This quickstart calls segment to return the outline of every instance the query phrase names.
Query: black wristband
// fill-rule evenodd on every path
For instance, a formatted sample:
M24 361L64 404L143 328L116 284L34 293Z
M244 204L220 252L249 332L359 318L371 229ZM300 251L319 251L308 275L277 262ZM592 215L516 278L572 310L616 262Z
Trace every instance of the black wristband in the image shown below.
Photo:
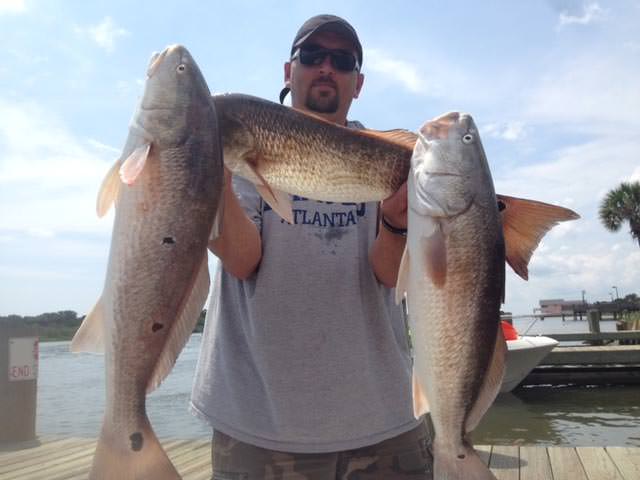
M407 233L407 229L403 228L399 228L395 227L388 222L384 216L383 214L381 217L381 222L384 228L390 232L397 235L404 236L406 237Z

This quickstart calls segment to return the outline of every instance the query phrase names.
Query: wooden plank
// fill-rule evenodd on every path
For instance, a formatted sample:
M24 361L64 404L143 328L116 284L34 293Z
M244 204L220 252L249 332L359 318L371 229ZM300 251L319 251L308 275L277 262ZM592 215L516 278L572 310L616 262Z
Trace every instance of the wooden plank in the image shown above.
M640 449L636 448L620 447L606 447L607 452L614 462L625 480L636 480L640 479Z
M539 365L549 365L582 364L597 365L620 364L640 364L640 345L624 345L620 346L587 346L565 347L556 347L548 354L544 358Z
M86 447L69 454L52 455L48 458L12 471L1 477L4 480L22 480L26 478L31 479L42 478L42 479L57 475L65 470L70 463L74 463L77 460L85 461L89 462L94 452L94 448L92 444L90 447Z
M474 448L499 480L640 480L640 448L618 447L579 447L501 446L479 445ZM86 480L94 453L96 440L91 439L68 438L63 440L51 439L28 451L4 452L0 459L0 467L6 470L0 474L0 480ZM210 440L163 439L161 443L184 480L207 480L211 478ZM6 467L13 464L12 470Z
M200 471L196 471L191 473L188 473L183 476L183 480L210 480L212 477L212 470L209 464L209 467L204 469Z
M86 480L88 476L93 458L93 454L87 459L80 459L73 462L69 462L66 466L67 468L56 472L56 476L50 476L48 472L44 472L45 474L40 478L43 480ZM187 451L191 441L184 439L162 439L161 442L166 453L179 451L183 448Z
M33 452L34 454L30 456L21 456L16 460L8 459L0 464L0 475L8 475L16 471L32 470L39 465L45 464L53 458L58 458L94 450L95 441L88 440L79 441L74 443L66 444L59 449L52 450L48 450L44 452Z
M199 461L206 457L207 462L211 462L211 452L209 447L205 445L189 442L186 447L177 451L169 452L169 456L172 462L180 472L184 467L189 465L195 461Z
M193 461L179 469L179 471L183 477L183 480L187 480L193 478L205 478L210 479L212 475L212 469L211 458L210 453L204 457L196 461Z
M569 447L549 447L548 451L553 478L556 480L589 480L583 468L575 448Z
M518 480L520 467L519 450L519 446L494 446L492 449L489 467L498 480Z
M82 448L73 450L65 451L63 455L55 455L55 452L44 458L39 459L23 465L19 468L0 476L1 480L15 480L27 478L35 480L37 479L48 480L65 480L73 478L81 478L86 479L94 456L96 440L86 440ZM164 442L164 447L170 449L177 445L188 444L188 441L174 441Z
M640 339L640 331L627 330L625 331L590 333L585 332L581 333L556 333L544 334L544 336L560 341L579 341L602 340L617 340Z
M0 472L2 472L2 468L6 467L9 465L28 459L32 459L51 454L51 452L57 452L64 451L69 448L76 446L87 439L71 438L43 441L39 446L18 450L1 452L0 457Z
M604 479L609 480L623 480L614 463L611 458L607 453L603 447L577 447L576 450L588 478L596 480Z
M520 480L553 480L552 472L548 453L546 447L534 446L520 446Z

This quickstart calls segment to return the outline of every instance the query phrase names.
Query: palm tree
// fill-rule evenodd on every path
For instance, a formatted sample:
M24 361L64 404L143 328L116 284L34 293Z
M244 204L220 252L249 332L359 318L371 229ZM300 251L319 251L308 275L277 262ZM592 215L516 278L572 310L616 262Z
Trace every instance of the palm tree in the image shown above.
M610 191L603 200L599 209L599 215L600 219L606 228L613 232L618 231L624 221L628 221L630 226L630 233L633 238L637 240L640 246L640 182L624 182L618 187Z

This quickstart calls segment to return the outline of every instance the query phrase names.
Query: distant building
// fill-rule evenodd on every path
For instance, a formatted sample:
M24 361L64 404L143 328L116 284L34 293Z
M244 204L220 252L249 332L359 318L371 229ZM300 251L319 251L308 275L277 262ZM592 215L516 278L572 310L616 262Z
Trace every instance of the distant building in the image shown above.
M599 311L603 315L613 315L614 320L625 311L639 311L638 305L633 302L620 299L611 302L607 301L599 301L592 303L587 303L580 300L549 299L539 300L540 308L534 308L534 314L539 314L542 318L547 317L561 316L563 319L567 316L571 316L575 319L582 319L583 315L587 313L587 310L592 309Z
M537 309L541 315L557 316L566 315L573 315L576 313L584 311L586 306L582 300L546 299L538 301L541 307Z

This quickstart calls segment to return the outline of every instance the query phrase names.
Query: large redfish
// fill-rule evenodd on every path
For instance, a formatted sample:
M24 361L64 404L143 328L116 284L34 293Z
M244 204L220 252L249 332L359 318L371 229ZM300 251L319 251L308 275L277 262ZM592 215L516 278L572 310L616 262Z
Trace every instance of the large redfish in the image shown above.
M417 417L429 410L434 427L434 480L491 480L496 479L468 442L468 435L477 425L498 394L504 376L506 345L500 326L500 307L504 297L506 255L516 253L517 263L529 258L541 234L559 221L578 218L571 210L535 202L513 201L511 215L546 220L520 224L520 230L504 227L489 168L476 126L470 115L450 113L424 124L412 155L408 183L408 227L407 242L400 269L396 294L399 301L406 292L414 359L414 413ZM504 243L515 245L508 253Z
M106 279L102 295L75 335L71 347L73 351L104 351L106 371L106 409L90 475L91 479L126 480L130 479L171 480L180 478L153 431L145 410L145 398L168 374L197 322L209 289L207 246L214 224L223 180L222 152L215 110L207 85L195 61L183 46L171 46L152 57L143 97L134 116L124 151L105 179L98 198L98 214L103 215L114 201L116 210Z
M398 190L409 174L412 154L418 137L416 133L401 129L385 131L355 129L334 124L320 117L256 97L242 94L220 94L213 97L219 119L225 164L232 172L253 182L261 195L282 217L293 224L293 218L290 194L330 202L367 202L384 200ZM507 261L522 278L527 278L527 265L532 252L546 232L557 222L578 217L569 210L535 201L497 194L496 201L500 206L504 229L514 241L507 244Z

